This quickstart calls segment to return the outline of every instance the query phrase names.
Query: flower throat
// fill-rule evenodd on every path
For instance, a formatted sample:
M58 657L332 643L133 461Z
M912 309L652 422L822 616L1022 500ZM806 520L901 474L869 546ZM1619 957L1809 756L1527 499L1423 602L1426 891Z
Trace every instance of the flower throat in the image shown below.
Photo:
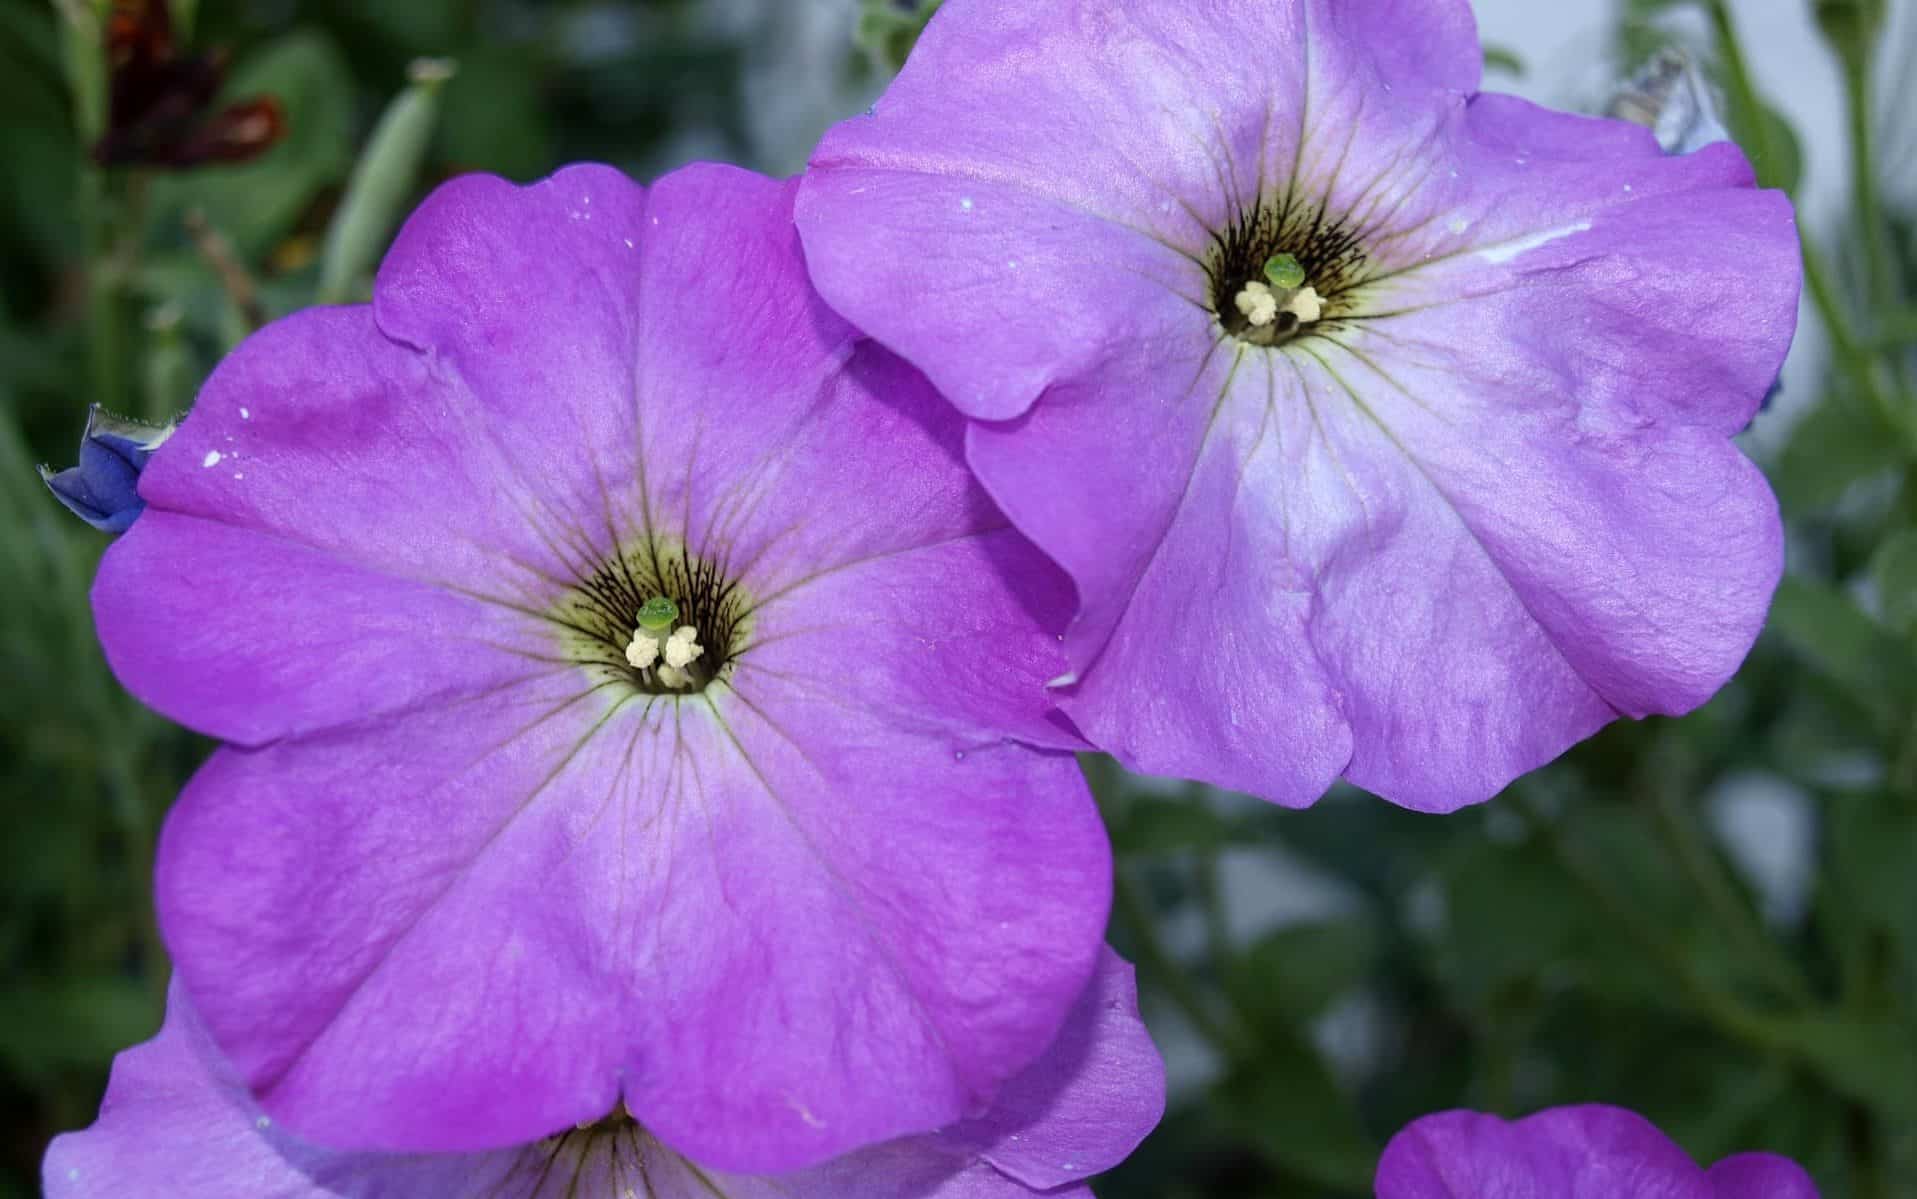
M750 604L744 593L712 562L653 538L622 549L568 590L548 615L560 627L563 652L605 684L627 686L640 693L664 696L693 694L726 676L742 647Z
M1327 327L1345 313L1344 297L1361 282L1367 257L1356 236L1340 221L1328 219L1322 207L1299 208L1288 198L1281 204L1264 203L1246 212L1223 231L1214 233L1206 259L1210 306L1225 331L1242 342L1263 347L1277 346Z

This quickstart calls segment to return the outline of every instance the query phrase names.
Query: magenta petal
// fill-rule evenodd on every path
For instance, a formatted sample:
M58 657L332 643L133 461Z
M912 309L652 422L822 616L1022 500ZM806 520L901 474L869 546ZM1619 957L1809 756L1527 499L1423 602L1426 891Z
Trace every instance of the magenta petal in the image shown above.
M618 977L588 951L604 934L620 880L594 878L577 850L609 807L622 753L636 739L619 723L617 702L547 673L500 693L479 693L392 719L247 751L224 749L192 779L165 824L156 871L160 923L188 994L267 1112L315 1141L368 1148L469 1149L511 1144L611 1110L625 1045L604 1030L629 1028ZM670 755L654 738L631 745L650 761Z
M766 1177L713 1172L666 1148L639 1125L584 1131L567 1128L531 1144L476 1154L390 1154L328 1150L303 1142L265 1115L219 1052L177 982L170 993L166 1023L158 1037L118 1056L99 1118L86 1130L55 1138L42 1165L48 1199L74 1199L102 1194L232 1199L621 1199L637 1194L660 1199L825 1199L1028 1199L1039 1191L1066 1199L1088 1199L1090 1191L1076 1182L1122 1158L1155 1122L1163 1105L1163 1068L1136 1015L1130 968L1107 950L1098 973L1051 1050L1009 1084L989 1114L946 1131L870 1147L798 1173ZM1047 1180L1042 1188L1020 1180L1032 1172ZM1076 1161L1060 1169L1043 1163Z
M969 1148L1002 1172L1036 1190L1050 1190L1119 1165L1157 1124L1165 1107L1165 1068L1139 1017L1133 968L1107 948L1096 974L1049 1051L1002 1090L989 1114L946 1129L939 1138L956 1148Z
M143 701L201 731L247 745L309 733L495 685L524 672L520 655L544 649L510 609L447 588L362 567L282 537L157 507L109 550L93 588L93 604L102 643L114 671Z
M974 1114L1050 1043L1094 968L1109 899L1109 848L1071 757L1082 742L1050 707L1043 684L1068 668L1057 642L1069 588L988 502L960 459L963 423L915 371L859 337L809 289L790 213L794 185L701 166L642 190L604 168L573 169L528 188L470 179L443 188L409 223L380 275L374 307L311 314L263 330L221 372L154 477L148 514L115 552L98 590L102 634L128 683L175 715L255 747L224 749L192 782L164 830L157 879L162 929L205 1024L273 1120L323 1144L382 1150L464 1151L508 1147L605 1114L618 1100L674 1150L729 1171L789 1170ZM699 564L658 587L740 598L706 690L676 692L626 666L640 570L683 552ZM198 460L229 438L267 472L213 479Z
M1378 1168L1375 1190L1380 1199L1671 1199L1816 1199L1806 1177L1791 1163L1765 1154L1729 1159L1708 1174L1648 1121L1625 1109L1594 1105L1551 1109L1514 1122L1463 1110L1426 1116L1406 1127L1387 1145ZM1779 1185L1787 1189L1728 1190L1725 1185Z
M1715 1164L1709 1171L1709 1180L1714 1189L1712 1199L1819 1199L1815 1184L1803 1168L1789 1159L1770 1153L1744 1153L1727 1158Z
M166 1021L157 1037L117 1056L99 1117L90 1128L54 1138L42 1165L46 1199L83 1199L108 1194L137 1199L407 1199L430 1195L456 1199L485 1195L533 1197L530 1191L505 1189L518 1168L518 1151L473 1156L409 1157L332 1153L300 1143L262 1114L233 1069L222 1058L177 984L169 992Z

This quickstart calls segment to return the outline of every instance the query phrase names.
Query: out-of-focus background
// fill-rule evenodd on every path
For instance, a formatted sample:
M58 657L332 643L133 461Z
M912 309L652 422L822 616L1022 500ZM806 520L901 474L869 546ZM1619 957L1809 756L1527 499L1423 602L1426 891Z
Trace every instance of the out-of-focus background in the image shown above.
M1910 0L1476 0L1495 88L1597 112L1663 47L1684 47L1767 184L1793 189L1810 249L1803 329L1779 395L1746 439L1778 489L1791 529L1791 568L1763 643L1726 693L1692 718L1617 726L1479 810L1432 819L1344 791L1299 814L1089 763L1121 857L1114 939L1140 966L1147 1016L1172 1065L1172 1112L1132 1162L1097 1186L1105 1198L1363 1196L1383 1138L1417 1114L1459 1105L1517 1115L1549 1104L1601 1100L1640 1108L1703 1160L1760 1146L1801 1158L1833 1199L1917 1196L1917 475L1917 15ZM356 299L396 219L438 179L476 169L530 180L571 159L609 160L644 178L699 157L793 172L825 125L867 105L914 34L912 0L170 0L171 47L147 41L127 104L107 105L106 2L0 0L0 790L0 1195L33 1194L46 1139L92 1120L112 1054L155 1031L167 969L147 899L153 842L167 804L210 746L145 712L113 683L94 644L85 591L106 538L59 508L31 468L72 463L89 404L157 421L184 409L210 366L256 323L323 299ZM225 161L264 139L259 96L274 98L285 133L249 161Z

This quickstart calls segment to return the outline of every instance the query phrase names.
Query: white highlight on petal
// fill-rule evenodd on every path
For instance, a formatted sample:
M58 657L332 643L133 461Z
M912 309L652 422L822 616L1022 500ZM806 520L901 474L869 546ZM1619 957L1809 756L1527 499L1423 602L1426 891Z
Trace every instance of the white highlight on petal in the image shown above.
M1274 323L1280 310L1278 299L1268 284L1257 281L1247 283L1234 299L1235 306L1253 327L1265 327Z
M220 451L216 450L210 450L202 460L203 468L214 468L222 459L222 455Z
M250 420L251 416L250 411L247 407L243 406L239 408L239 414L242 420Z
M1483 261L1496 265L1507 263L1522 255L1552 242L1591 230L1592 225L1588 220L1572 225L1546 231L1479 251L1477 256Z

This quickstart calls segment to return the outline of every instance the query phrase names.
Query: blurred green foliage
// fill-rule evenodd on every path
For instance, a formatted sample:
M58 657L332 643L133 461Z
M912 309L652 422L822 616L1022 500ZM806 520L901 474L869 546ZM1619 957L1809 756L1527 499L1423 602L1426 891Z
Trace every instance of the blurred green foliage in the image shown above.
M1805 226L1810 310L1830 359L1791 436L1765 462L1791 526L1790 567L1767 634L1736 682L1693 717L1614 727L1485 807L1443 818L1414 815L1343 789L1304 813L1125 779L1105 761L1088 761L1120 858L1114 939L1139 965L1148 1015L1173 1061L1175 1093L1164 1127L1098 1189L1107 1199L1361 1196L1383 1138L1418 1114L1463 1105L1515 1115L1551 1104L1600 1100L1642 1109L1703 1159L1758 1146L1798 1156L1833 1197L1917 1197L1917 446L1917 218L1880 185L1873 139L1917 114L1878 95L1881 1L1800 0L1814 10L1850 96L1851 199L1838 220ZM232 50L228 95L276 94L288 111L289 135L257 162L170 174L94 168L85 152L104 115L95 0L0 0L0 416L0 771L0 1196L31 1195L46 1138L91 1120L111 1055L156 1028L166 969L147 899L153 843L163 810L209 746L147 713L112 682L94 641L85 593L104 540L55 506L30 466L70 461L88 402L158 418L180 409L220 356L258 322L328 297L355 299L400 215L437 179L472 169L531 179L570 159L604 159L646 178L691 153L781 170L806 147L769 147L753 134L751 71L789 49L792 8L773 0L411 0L211 0L174 9L194 44ZM1788 96L1758 94L1723 0L1623 0L1616 60L1632 64L1684 29L1726 94L1728 122L1769 184L1796 189L1805 170ZM1811 868L1801 905L1781 904L1727 853L1717 808L1755 783L1797 805ZM852 95L902 59L934 4L845 0L841 50L803 68L838 74ZM1291 888L1334 897L1299 915L1246 919L1246 906ZM451 79L417 78L424 57L456 62Z

